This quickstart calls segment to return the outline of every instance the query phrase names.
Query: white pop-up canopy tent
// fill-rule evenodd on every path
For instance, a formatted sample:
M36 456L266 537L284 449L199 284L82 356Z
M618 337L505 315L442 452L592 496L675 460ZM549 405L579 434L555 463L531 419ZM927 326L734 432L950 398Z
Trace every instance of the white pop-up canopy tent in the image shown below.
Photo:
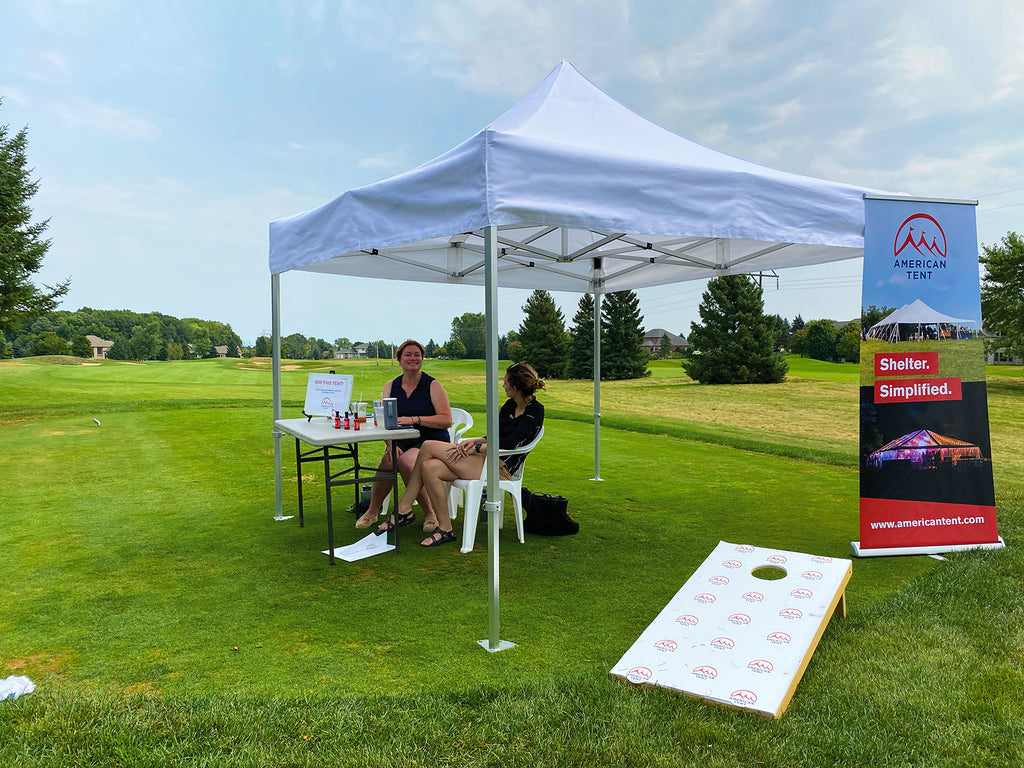
M270 223L274 350L274 417L280 419L279 274L291 270L399 280L484 285L487 346L487 434L498 434L497 286L588 293L595 295L595 475L599 475L599 344L600 298L603 293L717 276L808 265L859 257L863 254L864 195L875 190L783 172L723 154L674 134L627 109L563 61L531 92L499 118L450 151L406 173L350 191L316 209ZM488 496L491 609L489 650L498 649L496 493ZM281 434L275 434L278 518L281 514ZM488 487L497 487L497 453L488 455Z

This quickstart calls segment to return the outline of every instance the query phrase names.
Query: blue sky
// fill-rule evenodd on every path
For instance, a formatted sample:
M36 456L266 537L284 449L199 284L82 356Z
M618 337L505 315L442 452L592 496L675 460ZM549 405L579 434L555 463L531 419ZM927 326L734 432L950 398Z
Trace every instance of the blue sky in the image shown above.
M5 46L0 53L0 123L29 129L29 160L42 184L32 204L38 218L49 218L53 243L38 282L73 281L61 308L123 308L227 321L249 343L270 328L267 222L314 207L350 189L399 173L444 152L499 116L563 58L625 105L680 134L728 153L793 172L923 196L978 199L978 240L994 244L1009 230L1024 231L1024 4L1018 1L829 2L557 0L318 1L234 1L5 0L3 14ZM447 338L452 316L483 309L482 289L431 285L429 301L411 307L406 284L291 273L283 275L282 332L357 339ZM860 312L860 260L784 272L766 283L766 309L788 317L850 319ZM704 287L697 282L640 290L645 325L688 334ZM500 291L499 329L517 328L526 291ZM579 297L556 293L569 322Z

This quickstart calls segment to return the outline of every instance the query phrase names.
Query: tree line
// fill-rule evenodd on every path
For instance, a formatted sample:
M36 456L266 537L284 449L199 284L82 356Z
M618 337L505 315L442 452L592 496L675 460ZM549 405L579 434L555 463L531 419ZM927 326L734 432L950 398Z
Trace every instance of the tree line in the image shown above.
M93 357L93 348L86 336L92 335L114 343L107 352L107 358L118 360L173 360L217 357L216 346L227 347L227 357L240 357L243 349L241 341L229 324L196 318L181 319L155 312L142 314L127 310L102 310L85 307L75 311L57 310L41 313L4 334L0 331L0 357L23 357L43 355L71 355L81 357Z
M534 290L523 306L524 317L518 328L499 336L498 359L529 362L543 379L592 378L594 374L594 324L595 300L592 294L582 294L571 325L567 327L563 313L547 290ZM644 333L637 295L631 290L603 295L601 305L601 379L608 380L637 378L649 375L647 364L650 355L643 346ZM481 313L465 313L452 321L451 336L445 346L437 348L444 357L482 359L486 355L485 316Z

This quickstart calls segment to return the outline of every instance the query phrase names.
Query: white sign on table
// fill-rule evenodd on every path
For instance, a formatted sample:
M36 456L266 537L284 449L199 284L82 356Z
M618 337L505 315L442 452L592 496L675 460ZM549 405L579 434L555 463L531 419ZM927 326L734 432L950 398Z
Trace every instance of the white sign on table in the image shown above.
M335 374L311 373L308 380L304 407L303 412L308 415L317 415L332 416L335 411L344 412L350 410L354 380L354 376L350 374Z

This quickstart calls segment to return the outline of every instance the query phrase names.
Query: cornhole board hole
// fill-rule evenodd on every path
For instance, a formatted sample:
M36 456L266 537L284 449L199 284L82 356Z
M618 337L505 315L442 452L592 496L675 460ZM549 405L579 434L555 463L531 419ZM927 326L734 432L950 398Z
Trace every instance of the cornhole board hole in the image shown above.
M783 714L833 613L845 617L845 588L852 574L852 561L779 550L720 542L613 668L610 674L630 683L664 688L722 706L737 708L772 720Z

